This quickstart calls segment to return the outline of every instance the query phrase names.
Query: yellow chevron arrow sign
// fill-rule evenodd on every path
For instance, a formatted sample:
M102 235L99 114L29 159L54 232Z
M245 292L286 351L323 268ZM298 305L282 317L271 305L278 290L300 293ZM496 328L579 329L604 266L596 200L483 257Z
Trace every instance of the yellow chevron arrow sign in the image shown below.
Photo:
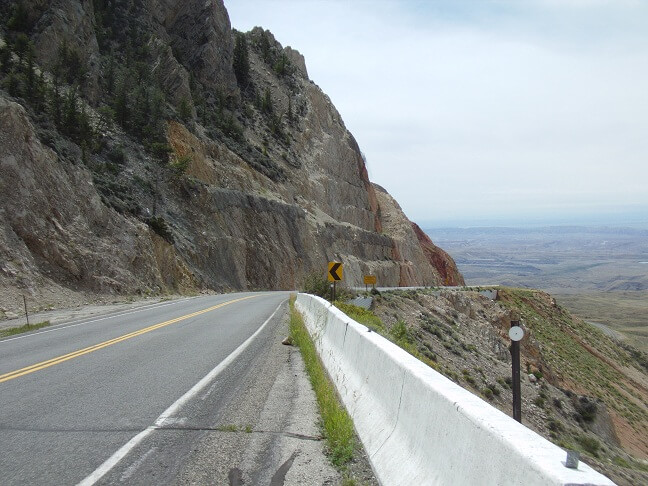
M340 262L328 262L328 280L333 282L337 281L341 281L343 277L343 264Z

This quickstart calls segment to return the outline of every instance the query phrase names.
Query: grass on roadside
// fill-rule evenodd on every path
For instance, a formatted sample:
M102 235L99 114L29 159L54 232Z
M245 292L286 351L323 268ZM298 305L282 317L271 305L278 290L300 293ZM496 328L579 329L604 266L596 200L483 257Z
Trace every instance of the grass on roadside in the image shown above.
M28 326L27 324L21 326L9 328L4 329L0 330L0 338L6 337L31 331L46 327L50 325L50 321L43 321L43 322L32 324Z
M387 330L379 317L369 310L363 308L352 304L348 304L338 300L334 302L334 305L344 313L359 323L363 324L372 330L384 336L387 334Z
M301 314L294 308L294 296L290 303L291 310L290 317L290 330L295 344L299 347L312 385L316 395L322 419L322 426L328 446L328 453L332 464L339 468L343 467L352 457L355 445L353 421L340 403L333 385L330 381L319 358L313 342L305 327Z

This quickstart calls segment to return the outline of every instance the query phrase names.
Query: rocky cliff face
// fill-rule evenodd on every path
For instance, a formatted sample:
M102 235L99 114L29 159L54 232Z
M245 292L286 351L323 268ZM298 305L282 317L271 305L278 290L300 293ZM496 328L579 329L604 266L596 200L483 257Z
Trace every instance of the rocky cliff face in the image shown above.
M345 262L345 284L361 285L363 274L376 274L380 285L430 285L463 283L450 257L435 247L402 213L396 202L383 190L372 187L358 146L329 99L308 77L303 57L294 49L282 47L269 32L257 28L246 34L233 32L222 0L148 0L144 2L59 0L51 2L0 2L5 20L2 31L0 110L0 238L2 307L14 308L21 293L34 296L45 306L79 298L79 293L126 294L213 289L295 288L310 272L324 273L329 260Z
M7 305L20 301L19 294L25 291L49 303L79 291L95 293L133 293L191 289L197 283L172 246L137 219L124 217L102 203L89 171L83 167L60 160L54 151L41 143L23 107L0 97L0 215L0 254L2 258L0 281L7 292L3 294Z
M385 233L391 237L393 244L393 257L399 264L399 286L408 286L411 281L422 280L422 285L437 285L452 286L465 285L463 278L459 272L453 259L445 252L434 244L416 223L411 222L405 215L396 200L377 184L373 184L374 190L377 197L381 225Z

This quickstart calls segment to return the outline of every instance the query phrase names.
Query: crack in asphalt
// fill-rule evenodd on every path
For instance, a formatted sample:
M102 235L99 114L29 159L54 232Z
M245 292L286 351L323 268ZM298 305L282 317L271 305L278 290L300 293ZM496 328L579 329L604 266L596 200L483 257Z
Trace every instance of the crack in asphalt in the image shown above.
M241 430L229 430L221 426L217 427L167 426L153 427L154 431L186 431L236 433L249 434L268 434L304 440L317 441L325 440L323 436L313 436L289 432L285 432L262 430L253 430L249 431ZM26 432L49 433L126 433L141 432L144 428L39 428L17 427L0 427L0 431Z

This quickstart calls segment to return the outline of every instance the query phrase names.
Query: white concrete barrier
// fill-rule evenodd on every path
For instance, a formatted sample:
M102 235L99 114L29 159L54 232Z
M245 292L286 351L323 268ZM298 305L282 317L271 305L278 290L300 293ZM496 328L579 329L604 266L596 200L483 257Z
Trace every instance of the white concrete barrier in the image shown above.
M612 481L581 462L578 469L565 468L566 452L454 383L379 335L353 320L321 298L299 293L296 302L323 362L354 422L358 434L382 485L522 485L526 486L567 485L614 485Z

